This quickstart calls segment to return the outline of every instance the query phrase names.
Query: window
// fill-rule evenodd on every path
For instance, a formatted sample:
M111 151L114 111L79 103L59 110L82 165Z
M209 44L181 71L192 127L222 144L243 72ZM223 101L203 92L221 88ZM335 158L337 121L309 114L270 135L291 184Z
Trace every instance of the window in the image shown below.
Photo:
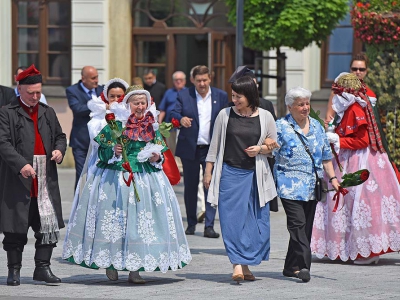
M43 83L50 85L69 85L71 74L71 0L13 0L12 12L13 16L12 26L13 42L13 58L12 63L14 72L18 66L29 66L33 64L41 71L43 78Z
M321 67L321 87L330 87L334 79L342 72L348 72L350 63L352 56L362 50L362 45L361 41L355 39L353 29L351 23L350 14L348 13L345 19L341 21L337 27L333 31L331 35L323 45L321 51L322 64Z

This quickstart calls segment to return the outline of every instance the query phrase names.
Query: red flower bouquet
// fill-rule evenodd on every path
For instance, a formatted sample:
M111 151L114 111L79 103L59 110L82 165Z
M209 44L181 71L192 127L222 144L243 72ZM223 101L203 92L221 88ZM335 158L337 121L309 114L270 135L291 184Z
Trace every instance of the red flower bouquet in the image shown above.
M136 199L139 203L140 199L136 188L134 177L128 158L126 151L126 145L128 141L127 137L122 134L125 130L126 128L119 129L118 125L116 121L114 113L107 113L106 112L105 119L111 130L111 133L112 139L122 146L122 157L124 162L123 162L122 166L129 174L128 180L127 181L123 175L123 179L124 181L127 186L131 186L130 185L132 181L134 189Z
M340 183L340 187L338 192L336 192L332 200L336 202L334 207L333 212L336 212L339 204L340 195L346 195L349 191L345 188L359 185L363 183L367 180L368 180L370 172L366 169L362 169L358 171L353 173L345 174L342 177L342 182ZM334 189L330 190L328 191L334 191L332 190Z
M170 123L164 122L162 122L159 126L159 130L162 135L164 138L168 138L170 135L170 131L175 128L179 128L180 126L180 122L176 119L174 117Z

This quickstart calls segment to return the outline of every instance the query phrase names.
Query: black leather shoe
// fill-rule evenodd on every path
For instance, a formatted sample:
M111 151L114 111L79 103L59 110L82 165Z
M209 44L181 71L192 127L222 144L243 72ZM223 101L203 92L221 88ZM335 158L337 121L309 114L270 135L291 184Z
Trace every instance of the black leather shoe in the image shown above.
M36 266L33 276L33 280L38 281L43 281L47 283L61 283L61 279L54 275L51 270L49 266Z
M188 226L185 232L186 235L194 235L195 233L195 226Z
M221 235L220 234L215 232L213 228L214 227L207 227L206 229L205 227L204 233L204 237L213 238L217 238Z
M283 273L282 271L283 276L288 277L293 277L297 278L298 277L297 274L292 271L285 269L283 269Z
M301 269L297 275L297 277L303 281L304 282L309 282L311 278L310 273L310 271L308 269L304 268L302 269Z
M7 285L10 286L16 286L20 285L20 267L11 267L8 272Z

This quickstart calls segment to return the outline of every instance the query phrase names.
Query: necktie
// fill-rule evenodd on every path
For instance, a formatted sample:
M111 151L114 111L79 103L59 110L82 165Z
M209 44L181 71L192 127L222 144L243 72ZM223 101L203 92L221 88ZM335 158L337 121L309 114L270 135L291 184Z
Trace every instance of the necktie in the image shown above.
M89 99L92 99L92 92L93 94L92 90L90 90L88 91Z

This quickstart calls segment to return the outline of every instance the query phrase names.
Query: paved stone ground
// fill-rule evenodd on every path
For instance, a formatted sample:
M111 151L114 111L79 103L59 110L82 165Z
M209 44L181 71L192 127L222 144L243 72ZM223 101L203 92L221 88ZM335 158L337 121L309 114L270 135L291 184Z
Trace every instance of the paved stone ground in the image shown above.
M245 282L239 285L231 281L232 268L225 253L222 239L209 239L202 237L202 226L198 224L196 235L187 237L194 260L184 269L164 274L158 272L141 274L148 282L144 285L131 285L127 283L127 272L120 272L120 281L112 282L107 279L104 270L93 270L77 266L61 260L62 242L55 250L52 261L52 271L62 279L62 284L55 286L35 283L32 279L34 264L34 239L31 231L29 242L25 250L21 272L22 284L18 287L6 287L6 253L0 249L0 300L53 299L208 299L365 299L398 299L400 292L400 255L396 253L384 255L377 265L361 266L335 261L313 259L312 278L308 284L299 280L281 276L288 239L285 223L285 215L282 208L279 213L271 213L271 249L270 260L250 269L258 279L254 282ZM74 169L59 169L60 181L65 221L68 221L73 194ZM181 184L174 187L181 205L182 215L185 215L183 203L183 188ZM215 229L220 232L218 220ZM61 232L65 234L65 229Z

